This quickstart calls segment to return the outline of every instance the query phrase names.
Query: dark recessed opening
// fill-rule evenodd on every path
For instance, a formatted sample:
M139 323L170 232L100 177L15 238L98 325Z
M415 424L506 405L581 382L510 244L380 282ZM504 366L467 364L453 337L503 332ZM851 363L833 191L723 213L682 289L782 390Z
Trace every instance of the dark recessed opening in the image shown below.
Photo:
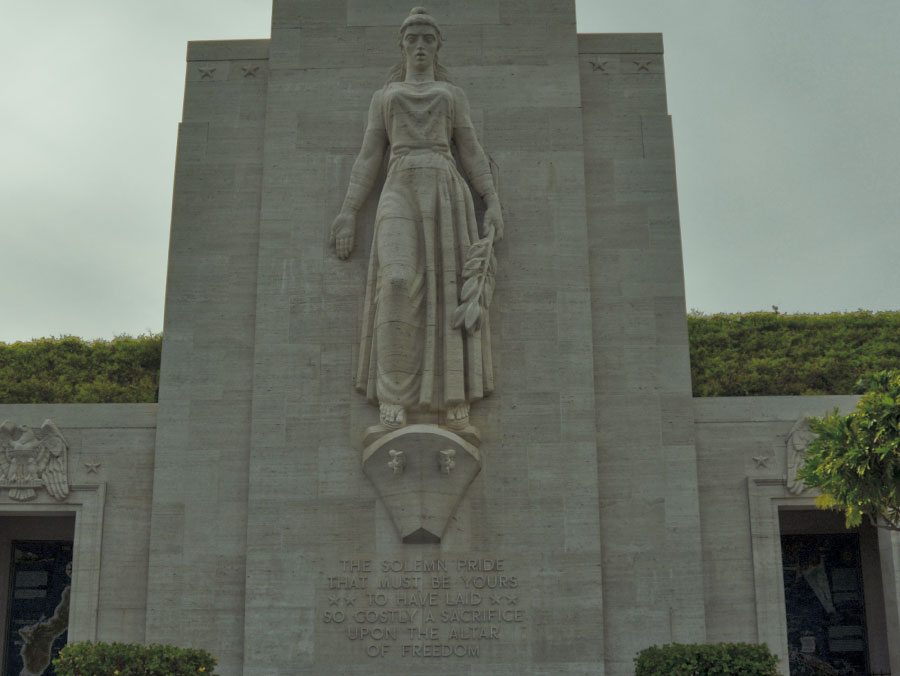
M869 524L850 530L844 528L843 514L818 510L781 508L779 512L790 670L791 676L804 676L813 673L880 674L890 672L877 529Z
M416 531L404 537L402 541L406 544L439 544L441 540L440 537L430 532L423 528L421 528Z

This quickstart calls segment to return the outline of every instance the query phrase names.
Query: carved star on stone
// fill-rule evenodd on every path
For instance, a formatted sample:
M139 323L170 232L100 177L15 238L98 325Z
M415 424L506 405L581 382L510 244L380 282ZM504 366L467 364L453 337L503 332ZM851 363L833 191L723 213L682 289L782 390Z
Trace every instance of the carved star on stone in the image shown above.
M768 461L770 460L770 456L756 456L752 458L756 464L756 468L768 468Z
M519 597L507 596L507 601L508 605L513 606L511 605L516 605Z
M328 598L330 607L331 606L338 606L340 601L339 597L333 596L329 596Z
M200 67L198 69L200 73L200 78L201 80L206 78L213 79L213 74L217 68L214 67L206 68Z
M256 75L259 70L259 66L249 66L247 67L241 67L245 77L256 77Z
M642 61L635 60L633 62L636 67L638 72L642 71L649 72L649 67L652 62L651 60L640 60Z
M345 598L344 599L344 606L347 607L354 606L356 598L354 597L347 597Z
M592 71L596 71L607 72L606 67L609 61L589 61L592 67Z
M96 462L83 462L84 465L88 474L97 474L100 467L102 463Z
M499 596L490 595L489 597L490 599L491 605L500 605L500 599L503 597Z

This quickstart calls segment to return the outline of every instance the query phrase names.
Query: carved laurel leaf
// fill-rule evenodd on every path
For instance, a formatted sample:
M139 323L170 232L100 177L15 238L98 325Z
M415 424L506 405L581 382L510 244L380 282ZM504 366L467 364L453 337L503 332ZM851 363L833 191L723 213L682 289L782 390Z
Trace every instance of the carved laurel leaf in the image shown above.
M469 334L480 330L482 318L492 299L495 285L495 273L497 262L493 250L493 230L487 236L470 245L462 272L462 277L465 281L460 293L460 304L455 311L452 318L453 328L457 329L463 326Z
M479 289L479 280L478 276L472 276L464 283L460 297L461 301L467 301L473 298L477 293Z
M484 289L483 289L481 301L484 308L488 309L493 297L495 286L495 276L492 270L489 269L485 277Z
M484 259L484 257L468 257L464 266L462 274L463 278L469 278L474 275L478 274L481 269Z
M467 332L473 333L480 328L482 309L480 304L476 302L469 302L465 314L465 327Z
M466 312L467 308L470 303L463 303L458 306L454 312L452 319L452 328L457 329L463 326L465 320Z
M479 240L471 244L467 253L467 260L478 257L485 257L490 252L492 243L491 238L487 237Z

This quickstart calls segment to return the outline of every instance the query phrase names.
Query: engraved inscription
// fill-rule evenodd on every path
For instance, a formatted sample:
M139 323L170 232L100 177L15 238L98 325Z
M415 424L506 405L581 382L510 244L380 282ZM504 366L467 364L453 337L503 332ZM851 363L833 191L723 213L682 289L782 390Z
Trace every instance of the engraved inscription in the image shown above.
M483 654L485 643L501 641L526 622L527 614L521 599L522 578L502 558L406 559L343 559L323 578L325 591L318 615L323 627L346 639L361 656L388 658L477 658Z

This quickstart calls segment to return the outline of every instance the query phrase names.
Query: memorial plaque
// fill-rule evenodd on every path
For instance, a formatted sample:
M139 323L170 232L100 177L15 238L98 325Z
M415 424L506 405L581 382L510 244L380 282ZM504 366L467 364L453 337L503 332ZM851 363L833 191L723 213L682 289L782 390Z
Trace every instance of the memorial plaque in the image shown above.
M319 631L327 635L324 640L331 646L339 647L342 639L348 642L342 652L352 659L362 657L396 659L438 658L463 659L494 658L511 649L529 633L528 601L529 591L520 571L503 558L443 558L426 559L343 559L336 562L333 575L326 575L318 594Z

